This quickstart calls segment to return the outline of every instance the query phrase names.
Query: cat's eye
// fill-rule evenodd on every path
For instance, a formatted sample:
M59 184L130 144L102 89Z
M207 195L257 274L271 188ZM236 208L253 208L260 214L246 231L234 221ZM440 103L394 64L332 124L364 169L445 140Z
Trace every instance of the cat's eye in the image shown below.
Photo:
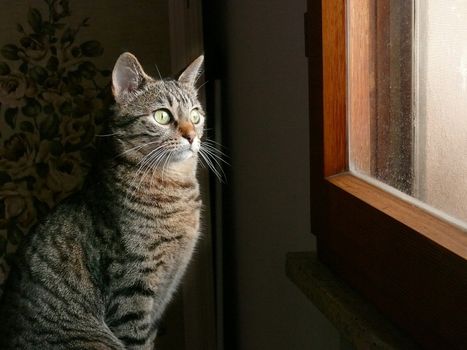
M190 118L193 124L197 124L199 123L201 119L201 115L199 111L197 109L193 109L190 114Z
M154 113L154 118L156 121L158 123L162 125L166 125L171 121L171 117L168 111L164 110L156 110Z

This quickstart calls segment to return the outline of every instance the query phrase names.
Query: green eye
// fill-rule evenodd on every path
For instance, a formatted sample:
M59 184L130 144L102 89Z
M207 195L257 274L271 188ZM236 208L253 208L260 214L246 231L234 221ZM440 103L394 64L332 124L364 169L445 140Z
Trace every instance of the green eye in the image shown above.
M201 119L201 115L197 109L195 109L191 111L190 118L193 124L197 124L199 123Z
M170 113L164 110L158 110L154 112L154 118L158 124L165 125L169 123L171 119Z

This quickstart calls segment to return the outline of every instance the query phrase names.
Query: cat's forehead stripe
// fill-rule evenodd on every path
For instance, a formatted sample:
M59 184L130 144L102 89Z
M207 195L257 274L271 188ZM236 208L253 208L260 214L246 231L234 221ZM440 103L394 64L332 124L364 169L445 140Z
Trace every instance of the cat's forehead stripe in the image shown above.
M173 100L171 95L169 94L168 93L167 98L168 102L170 107L173 107Z
M163 89L165 89L165 97L170 107L175 107L174 105L175 101L179 106L188 107L193 104L193 100L186 92L182 91L180 86L174 81L164 82Z

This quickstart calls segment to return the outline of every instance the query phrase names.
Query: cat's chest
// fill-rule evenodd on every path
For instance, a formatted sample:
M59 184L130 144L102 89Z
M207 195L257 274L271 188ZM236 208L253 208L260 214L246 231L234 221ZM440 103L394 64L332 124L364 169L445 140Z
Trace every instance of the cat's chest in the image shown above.
M178 279L179 274L184 271L190 259L199 236L201 202L197 196L190 196L182 200L166 201L162 206L158 203L144 211L144 217L133 221L133 225L128 229L134 233L127 235L126 251L131 251L145 257L141 265L147 267L147 273L142 278L152 289Z
M158 254L160 250L190 249L190 241L197 239L199 230L200 214L201 203L198 188L182 190L174 194L169 194L160 192L135 198L130 202L126 203L126 208L121 212L119 221L123 232L125 232L125 239L127 247L132 250L143 250L154 254Z
M146 230L150 231L153 230L158 232L169 231L175 232L180 231L190 231L195 228L198 228L201 204L199 197L199 192L196 188L191 190L180 191L176 194L169 194L161 192L151 193L134 200L128 205L130 210L126 214L126 215L133 227L142 231Z

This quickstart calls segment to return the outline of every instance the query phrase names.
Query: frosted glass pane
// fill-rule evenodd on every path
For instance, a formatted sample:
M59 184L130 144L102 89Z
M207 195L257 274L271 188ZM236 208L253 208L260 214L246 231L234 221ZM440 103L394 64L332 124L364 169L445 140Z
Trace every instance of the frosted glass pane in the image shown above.
M417 1L395 0L349 0L348 28L349 98L348 116L349 120L349 155L351 172L386 184L419 200L463 225L467 222L467 1L447 0L421 0Z
M424 0L418 2L419 17L418 74L418 111L417 128L419 137L418 144L419 153L418 158L417 175L419 179L417 191L420 199L455 216L467 221L467 1L443 0Z

